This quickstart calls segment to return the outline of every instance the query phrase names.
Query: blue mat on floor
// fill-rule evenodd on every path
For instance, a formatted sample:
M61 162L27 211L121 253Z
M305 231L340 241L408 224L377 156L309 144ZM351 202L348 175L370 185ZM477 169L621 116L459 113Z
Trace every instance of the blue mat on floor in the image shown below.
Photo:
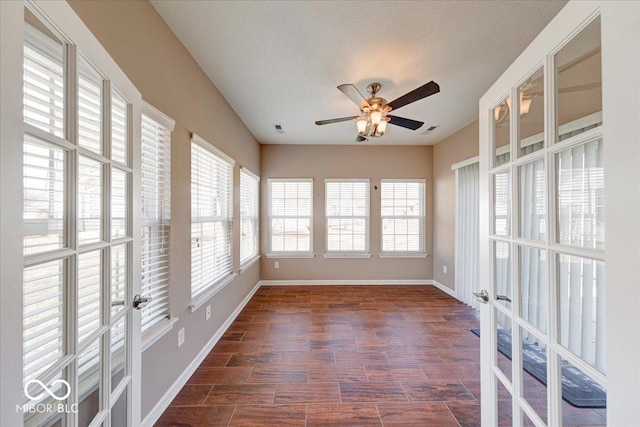
M569 365L567 361L562 361L562 396L565 401L574 406L580 408L606 408L606 393L604 389L594 381L573 365ZM523 365L524 369L546 387L547 383L547 368L545 352L529 344L523 343ZM511 360L512 356L511 334L510 330L498 329L498 350L509 359ZM480 329L471 329L472 333L479 337L480 333Z

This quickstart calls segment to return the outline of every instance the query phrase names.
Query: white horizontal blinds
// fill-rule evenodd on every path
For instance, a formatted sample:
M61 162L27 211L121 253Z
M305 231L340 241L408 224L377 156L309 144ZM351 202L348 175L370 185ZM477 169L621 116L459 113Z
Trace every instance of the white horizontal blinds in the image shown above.
M111 174L111 235L112 239L122 238L127 236L128 210L127 198L128 190L128 172L122 171L116 167L112 167Z
M79 244L83 244L96 242L102 239L102 182L103 168L101 163L83 155L79 155L78 183L78 206L77 214L78 240Z
M590 142L567 149L556 154L557 212L558 232L557 239L558 243L574 246L596 249L604 249L604 173L602 153L602 140L595 140Z
M120 163L126 165L128 160L128 131L127 127L128 121L128 105L126 100L113 88L111 91L111 159Z
M369 251L369 179L355 180L340 180L326 179L325 183L326 211L327 252L348 253L358 252L363 253Z
M26 135L23 147L23 184L24 254L28 255L63 248L65 244L65 196L66 152L57 146Z
M149 331L160 321L169 317L170 243L170 168L171 130L143 113L142 118L142 184L141 199L142 203L141 258L141 290L143 295L151 296L152 300L142 311L142 327L143 333Z
M127 244L122 244L111 247L111 287L111 314L112 316L124 308L126 299L128 285L127 252Z
M509 172L503 172L493 175L494 203L494 214L493 233L497 235L507 236L510 235L510 215L511 211L510 204L511 200L510 193L510 176Z
M99 328L101 320L101 300L102 288L101 284L102 280L102 250L97 250L78 255L78 292L77 296L78 312L78 342L82 345L87 338Z
M259 217L259 178L242 167L240 171L240 264L243 264L258 255Z
M416 253L421 254L425 253L425 180L388 180L382 179L381 184L381 209L382 231L382 253Z
M46 35L30 25L25 23L23 87L23 114L25 123L29 124L58 137L64 138L64 124L65 120L64 109L64 80L63 76L64 64L63 46L61 42Z
M479 162L456 169L457 186L456 197L456 219L455 272L455 286L458 298L469 305L478 308L478 302L473 298L472 293L480 291L479 284Z
M191 235L192 239L191 252L192 267L191 288L192 297L201 293L232 273L232 199L233 163L222 154L214 151L213 147L209 148L207 143L195 135L192 143L191 170Z
M312 253L311 240L313 183L312 179L270 179L268 183L270 201L270 251L274 253L307 254Z
M560 298L560 316L561 344L590 364L606 373L605 310L605 266L603 262L575 256L559 254L557 258L557 264Z
M65 279L65 272L66 262L62 260L58 260L25 268L23 275L23 376L25 382L36 377L64 355L63 321L64 317Z
M103 152L102 136L102 101L103 79L87 61L81 57L78 61L78 141L80 146L100 154Z

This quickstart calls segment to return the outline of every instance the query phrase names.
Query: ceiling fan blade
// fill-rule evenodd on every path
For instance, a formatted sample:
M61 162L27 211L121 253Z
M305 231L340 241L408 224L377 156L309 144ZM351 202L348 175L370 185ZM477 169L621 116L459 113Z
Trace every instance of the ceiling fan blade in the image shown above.
M418 121L401 117L393 116L388 116L390 119L389 123L398 126L413 130L417 130L425 123Z
M430 81L424 85L394 100L387 104L389 106L394 110L439 92L440 88L438 84L433 81Z
M355 142L362 142L367 141L367 138L364 137L360 135L357 135L355 139Z
M343 84L336 87L357 105L361 107L362 105L369 106L369 105L366 99L358 90L353 84Z
M358 117L356 116L351 116L347 117L339 118L324 120L316 121L315 124L318 125L322 125L335 123L349 121L353 120Z

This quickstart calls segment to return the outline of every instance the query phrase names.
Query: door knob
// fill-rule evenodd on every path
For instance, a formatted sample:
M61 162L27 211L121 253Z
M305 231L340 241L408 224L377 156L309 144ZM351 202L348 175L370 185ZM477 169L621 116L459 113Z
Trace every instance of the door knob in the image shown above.
M473 292L473 297L479 302L485 304L487 304L489 300L489 296L487 291L484 289L477 293Z
M134 296L133 305L134 308L139 310L145 307L152 299L151 297L143 297L138 294Z

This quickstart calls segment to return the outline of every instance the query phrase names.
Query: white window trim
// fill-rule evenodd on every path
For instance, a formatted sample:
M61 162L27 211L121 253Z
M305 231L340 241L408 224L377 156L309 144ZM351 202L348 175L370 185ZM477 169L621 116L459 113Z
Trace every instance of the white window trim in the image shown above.
M426 250L427 236L426 224L427 220L427 186L426 179L422 178L417 178L403 179L395 178L391 179L383 178L380 182L381 188L383 182L414 183L422 183L424 186L423 200L424 204L423 208L422 227L423 251L388 251L386 252L381 250L380 254L380 258L425 258L429 255ZM388 218L380 215L380 232L381 244L382 246L383 232L383 218Z
M168 317L160 321L147 330L142 332L142 350L143 352L168 332L171 330L178 318L172 318L170 313L171 303L170 294L167 305L168 309ZM172 133L175 127L175 120L162 112L142 99L142 114L164 127ZM171 163L168 168L169 180L171 182ZM169 153L170 155L172 138L170 134L169 143ZM169 252L169 268L171 263L171 253ZM171 288L171 284L169 281L168 286L169 295ZM169 251L171 250L171 240L169 243ZM168 223L171 223L170 218Z
M215 295L223 289L234 280L237 275L235 272L231 274L223 277L217 281L210 285L204 290L200 293L191 298L191 302L189 306L191 314L203 305L208 301Z
M159 340L170 331L171 331L179 319L178 317L172 317L158 323L143 339L141 348L143 352L150 348L153 344Z
M247 270L258 261L261 257L261 256L262 255L258 254L257 255L253 257L241 264L239 268L239 272L240 274L246 271Z
M314 258L315 256L313 251L314 245L314 238L313 240L314 231L313 204L314 178L267 178L267 183L268 223L268 245L269 249L266 255L266 258L279 258L283 259L290 258ZM311 195L310 199L311 203L310 210L310 250L303 252L275 252L271 250L272 242L271 219L272 221L271 186L271 182L307 182L311 183Z
M175 121L170 117L153 106L147 102L143 100L142 103L142 113L160 124L168 129L173 133L175 126Z
M371 216L371 211L370 178L347 178L343 179L339 178L325 178L325 252L323 256L328 259L337 258L371 258L370 244L371 236L370 230ZM368 187L367 200L367 213L365 218L366 226L366 245L365 250L361 251L352 250L354 251L330 251L328 248L328 226L327 226L329 217L327 214L327 198L326 187L327 183L366 183ZM359 217L353 216L350 218L361 218Z
M258 210L256 220L256 254L250 258L246 260L240 262L239 273L243 272L256 262L260 257L260 177L242 165L240 168L241 175L244 173L253 178L257 181L257 191L256 198L257 196L256 205ZM242 226L242 218L240 213L239 215L240 227ZM242 178L240 176L240 192L241 190L241 182ZM241 244L239 241L240 250L241 252ZM242 199L242 195L240 195L240 202Z
M189 306L191 314L212 297L234 280L237 275L234 271L234 257L233 250L231 254L230 273L221 277L217 280L208 284L196 294L191 293L191 302ZM233 206L234 176L235 160L223 152L195 133L191 133L191 142L196 144L202 148L209 151L223 160L230 163L231 171L231 189L230 194L231 200L231 211L229 221L233 228ZM231 243L233 246L234 240L232 233ZM190 280L190 291L192 285Z

